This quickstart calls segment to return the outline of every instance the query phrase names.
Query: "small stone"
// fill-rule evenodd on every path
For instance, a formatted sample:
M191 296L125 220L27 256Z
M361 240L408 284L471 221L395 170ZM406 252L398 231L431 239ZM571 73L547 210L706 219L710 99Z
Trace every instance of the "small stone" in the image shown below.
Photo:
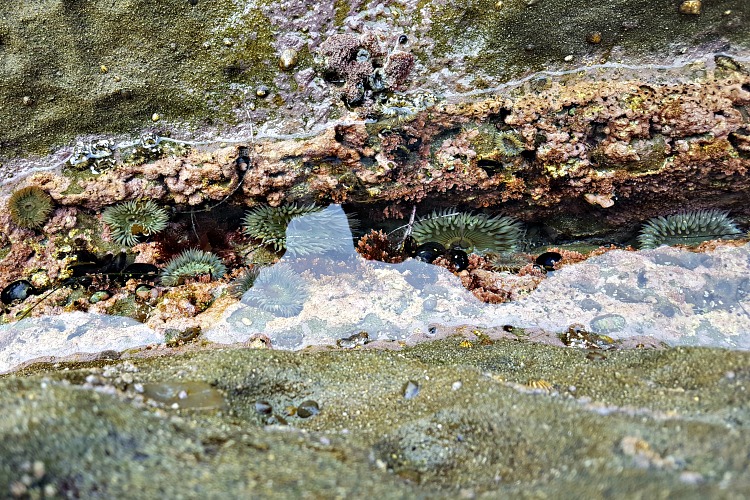
M21 497L25 495L27 491L27 486L19 481L15 481L10 484L10 493L12 497L17 498Z
M679 7L679 11L681 14L692 15L700 15L701 11L702 4L701 0L686 0L681 3Z
M705 482L704 476L698 472L690 471L684 471L680 473L679 479L682 483L690 485L698 485Z
M293 49L285 49L282 53L279 59L279 68L285 71L292 69L296 65L297 61L297 51Z
M623 330L627 324L626 320L623 316L616 314L605 314L593 318L590 323L591 331L600 334L605 334L617 332Z
M316 415L320 413L320 409L318 403L312 400L306 400L301 403L298 407L296 413L300 418L308 418L312 416Z
M256 96L262 98L266 97L269 93L269 89L265 86L261 86L256 89Z
M156 113L153 113L151 117L152 122L158 122L161 118L160 114Z
M34 477L38 480L42 478L45 474L45 466L44 462L38 460L33 462L32 469L32 473Z
M103 65L100 65L100 71L103 75L104 74L108 72L108 70L107 66Z
M225 46L229 47L233 45L233 41L229 38L223 38L222 42L224 45Z
M29 106L33 104L34 103L33 99L29 96L23 96L22 101L23 105L25 106Z
M418 395L420 390L419 384L416 381L410 380L403 385L402 390L402 394L405 399L412 399Z
M574 56L572 55L568 55L564 57L564 61L567 62L572 62L574 58Z

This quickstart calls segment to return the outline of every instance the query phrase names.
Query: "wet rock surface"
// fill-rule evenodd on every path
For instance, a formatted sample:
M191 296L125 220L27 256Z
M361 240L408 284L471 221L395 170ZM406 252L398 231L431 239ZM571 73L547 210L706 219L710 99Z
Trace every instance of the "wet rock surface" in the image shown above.
M750 357L747 353L691 348L607 352L605 356L587 357L582 350L508 341L467 343L451 338L397 352L362 350L296 353L243 349L195 352L179 356L55 365L37 365L0 379L0 400L6 416L0 426L0 483L6 486L3 495L53 493L59 496L124 495L139 491L192 497L210 495L318 496L378 494L392 498L475 496L488 499L507 494L600 496L667 495L743 496L750 488L743 471L748 467ZM410 382L420 387L405 399L403 389ZM299 409L313 407L318 411L304 419Z

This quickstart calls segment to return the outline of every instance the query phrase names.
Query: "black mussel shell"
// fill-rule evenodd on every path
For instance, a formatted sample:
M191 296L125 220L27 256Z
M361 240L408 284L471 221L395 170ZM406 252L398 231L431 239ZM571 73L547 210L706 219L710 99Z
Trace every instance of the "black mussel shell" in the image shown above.
M402 250L404 255L409 257L413 257L416 255L418 246L417 241L411 236L407 236L403 243Z
M141 263L133 263L124 268L122 274L130 278L143 278L156 277L159 272L159 268L151 264Z
M93 253L87 250L80 249L72 252L71 256L75 258L77 264L85 264L83 263L95 264L99 262L98 257Z
M558 262L562 260L562 255L557 252L544 252L536 258L535 263L543 268L548 271L554 270L554 265Z
M460 249L451 249L448 254L450 261L458 272L467 269L469 264L468 256L466 252Z
M121 252L116 255L109 254L104 258L101 272L106 273L118 273L122 271L127 265L127 255L125 252Z
M446 251L445 247L441 244L437 242L427 242L418 246L416 250L417 252L425 250L428 250L434 253L443 255Z
M85 275L86 276L77 276L71 277L66 279L61 282L61 286L66 287L76 288L81 287L88 287L93 283L93 279L89 276Z
M423 250L416 253L416 259L426 263L431 263L442 254L437 254L428 250Z
M96 274L101 273L101 265L94 263L82 263L80 264L75 264L68 267L68 270L72 272L71 277L74 278L88 276L92 274Z
M30 282L26 280L17 280L6 286L0 293L0 299L4 304L8 305L17 300L23 301L31 295L37 294L36 290Z
M264 415L270 415L272 412L272 405L268 402L264 400L258 400L255 404L255 409L257 413Z
M443 245L439 243L435 242L428 242L418 246L415 256L416 259L427 263L431 263L437 258L445 254L445 249Z

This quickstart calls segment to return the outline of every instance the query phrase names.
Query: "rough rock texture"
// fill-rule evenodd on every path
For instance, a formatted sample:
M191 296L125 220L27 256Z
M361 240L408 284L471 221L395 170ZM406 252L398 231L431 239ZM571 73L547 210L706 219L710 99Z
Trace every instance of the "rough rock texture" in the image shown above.
M364 350L298 354L242 349L196 352L181 356L30 367L26 372L0 378L0 400L5 416L0 424L0 482L3 496L118 497L138 495L198 498L208 496L321 497L378 495L389 498L494 498L507 495L561 497L573 496L626 498L679 496L742 497L750 492L747 476L750 409L747 389L750 363L747 353L697 349L622 351L591 357L586 350L534 345L514 341L462 343L449 339L398 352ZM305 419L292 415L305 399L316 401L321 413ZM289 425L267 425L273 413Z

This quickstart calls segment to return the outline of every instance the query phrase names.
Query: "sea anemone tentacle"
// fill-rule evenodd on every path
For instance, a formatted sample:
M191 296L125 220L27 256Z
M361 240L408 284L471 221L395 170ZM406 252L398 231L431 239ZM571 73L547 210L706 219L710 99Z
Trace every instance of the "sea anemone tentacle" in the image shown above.
M160 278L163 285L168 286L176 286L184 283L186 279L196 277L200 275L210 275L211 279L218 279L226 274L226 268L220 258L214 254L196 249L188 249L170 260L166 266L162 271Z
M106 208L102 214L102 219L109 227L115 242L122 245L132 246L138 243L140 236L150 236L161 231L166 227L169 217L166 210L150 200L131 200Z
M524 235L523 224L518 220L509 216L499 216L491 217L485 214L473 214L457 211L453 209L444 209L433 212L430 216L415 223L413 227L412 234L419 244L427 242L436 242L442 244L446 249L459 248L467 252L473 252L481 253L488 252L501 253L515 250Z
M663 245L696 245L704 241L736 237L743 233L725 211L714 209L686 211L667 216L659 216L648 220L644 225L638 237L640 248L645 249L651 249Z
M46 223L53 208L53 201L47 192L36 186L28 186L13 192L8 201L7 208L14 223L21 227L31 229L39 229Z
M279 317L290 317L298 315L302 310L308 297L308 290L301 276L295 273L288 265L278 264L263 269L255 280L253 287L243 295L242 301Z

